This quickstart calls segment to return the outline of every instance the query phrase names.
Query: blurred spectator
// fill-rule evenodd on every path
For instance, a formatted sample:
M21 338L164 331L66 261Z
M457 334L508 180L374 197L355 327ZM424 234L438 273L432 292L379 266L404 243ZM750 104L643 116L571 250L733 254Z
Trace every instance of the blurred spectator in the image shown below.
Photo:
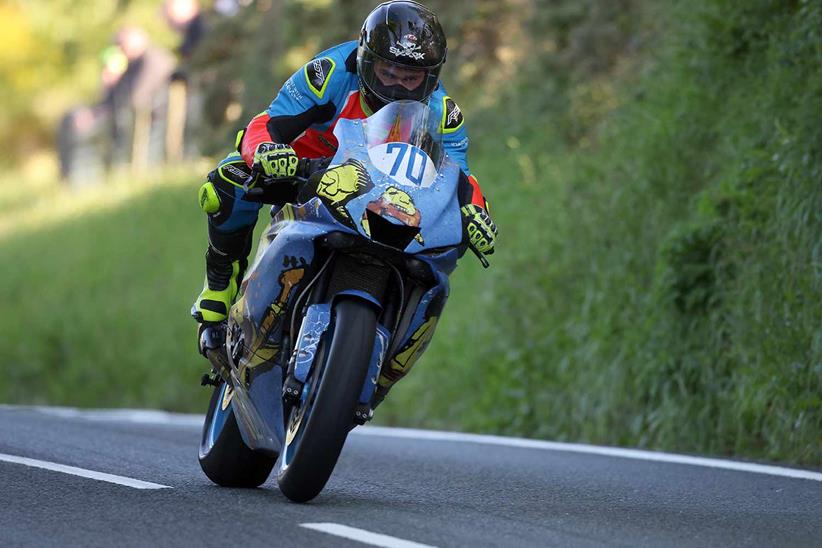
M79 106L68 111L63 117L58 127L57 144L61 178L73 186L80 186L93 183L100 178L110 162L105 134L105 129L110 122L112 114L111 91L127 69L127 58L118 46L111 46L101 53L102 68L101 73L102 97L100 103L90 106Z
M115 41L127 58L128 64L126 71L113 87L111 95L114 116L113 125L114 161L118 163L130 163L137 170L141 170L150 163L158 163L163 160L166 102L169 78L175 67L174 57L166 50L151 44L145 31L135 26L125 26L117 33Z
M101 74L101 83L103 87L104 97L108 96L115 85L126 71L128 66L128 59L122 50L117 45L112 45L104 50L101 55L101 59L103 67Z
M95 162L88 156L88 152L92 147L92 131L94 123L94 115L91 106L79 106L68 110L59 123L56 140L61 179L73 186L79 186L92 179L100 170L94 168L100 161Z
M181 41L176 51L180 58L180 65L172 74L169 88L165 143L167 161L174 162L186 157L197 156L197 151L193 139L186 139L186 135L194 135L197 129L202 102L198 78L192 74L190 69L191 61L205 33L204 17L198 0L165 0L163 10L166 21L172 29L181 35Z
M204 24L203 17L199 2L195 0L166 0L164 6L164 13L169 26L182 36L181 42L176 51L184 61L189 59L204 35Z
M248 6L251 2L251 0L215 0L213 7L215 12L221 16L226 17L232 17L236 15L242 7Z

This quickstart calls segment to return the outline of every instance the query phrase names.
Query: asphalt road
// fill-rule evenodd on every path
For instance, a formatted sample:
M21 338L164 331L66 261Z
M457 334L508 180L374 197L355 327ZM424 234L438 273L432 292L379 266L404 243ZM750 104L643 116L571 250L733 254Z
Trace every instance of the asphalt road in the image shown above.
M364 540L386 546L415 546L401 541L438 546L822 546L822 475L801 478L537 447L519 447L457 439L428 439L409 431L398 437L380 429L351 434L331 481L316 500L306 505L293 504L278 492L275 478L256 490L224 489L209 483L197 464L198 417L0 407L0 546L118 546L171 545L366 546L338 535L355 528ZM156 483L169 488L142 489L32 466L41 461ZM337 532L333 535L303 526L318 523ZM21 457L33 460L25 464L13 460ZM367 532L391 536L369 538Z

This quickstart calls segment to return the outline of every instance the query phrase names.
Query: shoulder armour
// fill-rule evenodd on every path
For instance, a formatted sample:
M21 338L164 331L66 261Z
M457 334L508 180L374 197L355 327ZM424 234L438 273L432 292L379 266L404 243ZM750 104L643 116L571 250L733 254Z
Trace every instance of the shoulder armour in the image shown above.
M455 132L462 127L464 120L461 110L451 97L447 96L443 96L443 111L441 125L442 132L445 134Z
M304 72L306 81L310 90L320 99L322 99L331 76L335 69L336 63L329 57L323 57L312 60L304 66Z

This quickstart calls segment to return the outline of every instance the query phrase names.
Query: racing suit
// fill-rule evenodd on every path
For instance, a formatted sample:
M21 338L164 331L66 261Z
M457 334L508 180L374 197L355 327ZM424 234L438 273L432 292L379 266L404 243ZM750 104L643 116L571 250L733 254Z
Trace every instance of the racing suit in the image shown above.
M264 142L289 144L300 158L316 158L333 156L338 146L333 131L338 119L363 119L373 114L361 94L357 72L357 41L350 41L331 48L319 54L287 80L267 109L253 118L236 144L237 151L228 155L209 176L209 181L201 190L200 205L209 215L209 249L206 255L207 269L207 286L192 309L192 314L201 322L222 321L227 313L227 308L234 297L246 266L251 246L251 235L262 203L245 200L244 183L254 177L251 168L258 145ZM445 151L460 167L462 171L459 188L460 206L473 204L487 211L488 207L475 178L470 173L466 158L469 141L461 111L440 82L428 100L429 107L439 117ZM296 198L296 189L283 184L283 203ZM210 304L209 296L219 299L223 303ZM223 268L215 269L210 266L221 263Z

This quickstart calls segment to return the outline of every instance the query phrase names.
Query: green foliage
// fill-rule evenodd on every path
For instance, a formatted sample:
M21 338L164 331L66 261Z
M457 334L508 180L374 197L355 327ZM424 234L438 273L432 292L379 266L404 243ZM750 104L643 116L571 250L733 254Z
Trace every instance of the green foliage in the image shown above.
M468 430L818 464L822 462L822 130L817 118L822 109L822 6L809 0L655 2L527 1L511 2L435 3L452 38L446 79L470 121L472 166L489 198L501 234L491 270L484 271L469 254L453 276L451 296L429 351L410 375L396 386L376 415L382 423ZM139 187L126 203L72 217L74 198L61 194L41 209L63 216L39 227L16 216L27 205L16 193L0 194L0 211L12 220L0 223L0 257L13 267L0 273L0 297L14 313L0 318L0 330L12 343L0 345L0 401L106 406L146 405L201 412L207 396L195 383L204 363L194 351L194 326L186 312L201 282L205 229L193 200L198 178L170 177L168 187ZM215 118L203 136L215 152L230 145L234 129L266 106L279 82L315 52L347 37L348 27L330 25L310 34L299 32L344 5L352 21L360 21L370 2L254 3L257 18L226 20L198 62ZM221 114L239 100L242 117L230 122Z
M119 26L128 23L142 25L156 42L168 46L174 43L173 32L160 20L160 3L156 0L126 0L115 2L108 0L54 0L44 1L6 0L0 6L0 34L3 38L3 46L0 50L0 87L3 91L3 107L0 111L0 156L4 163L17 164L39 149L48 147L53 141L58 121L65 111L82 103L94 103L100 99L101 52L112 43L114 33Z
M822 371L822 311L821 307L822 195L819 152L822 142L816 113L820 111L820 7L816 3L751 2L738 5L706 1L652 13L661 34L650 42L640 76L623 75L619 100L623 105L580 136L572 116L561 117L558 130L577 145L569 156L561 146L541 148L532 139L526 149L512 150L512 163L520 166L520 184L512 180L494 203L515 202L497 215L502 232L491 280L471 274L470 284L456 280L454 295L471 290L480 298L451 304L425 364L389 399L382 417L390 422L434 425L554 438L820 463ZM513 219L528 217L542 234L530 237ZM551 88L567 97L573 93L575 76ZM536 177L531 186L523 155L527 155ZM531 126L547 123L527 111ZM480 160L478 173L495 171ZM478 320L476 308L487 311Z
M200 409L207 400L197 381L202 368L194 344L196 329L187 312L202 283L205 222L195 203L197 182L187 177L184 184L162 180L150 188L140 184L136 192L121 185L107 190L120 198L110 203L100 203L93 190L86 196L69 196L67 192L52 188L54 203L47 202L49 210L83 206L83 216L54 221L18 237L0 238L0 253L4 267L0 295L10 312L0 319L3 343L0 347L0 362L6 382L0 384L0 400L9 403L40 403L114 407L152 406L171 409Z

